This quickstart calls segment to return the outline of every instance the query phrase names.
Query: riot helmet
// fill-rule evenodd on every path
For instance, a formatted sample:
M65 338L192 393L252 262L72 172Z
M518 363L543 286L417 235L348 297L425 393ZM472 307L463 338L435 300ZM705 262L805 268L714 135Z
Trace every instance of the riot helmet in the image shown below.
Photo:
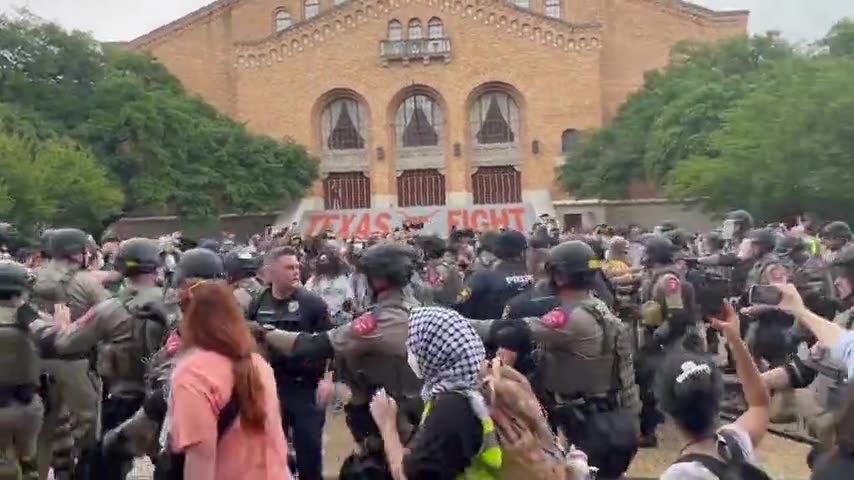
M30 290L32 283L30 274L25 266L16 262L10 261L0 261L0 300L8 300Z
M673 263L676 249L670 239L663 235L656 235L647 239L644 244L645 251L644 258L644 262L648 267L656 264L661 265L665 265Z
M679 250L687 248L691 242L693 238L692 234L682 229L677 228L669 231L663 235L668 238L676 249Z
M42 258L49 259L51 258L51 251L50 244L53 234L57 231L54 229L46 229L41 233L39 240L40 253Z
M593 249L587 243L580 241L568 241L550 249L547 256L545 267L546 272L550 280L550 284L554 289L587 290L592 287L592 280L601 268L600 260Z
M478 243L478 255L481 251L485 251L491 253L495 253L495 246L499 232L490 230L490 231L483 232L480 236Z
M370 283L380 280L385 282L390 288L404 288L410 281L415 269L415 261L417 254L414 249L408 246L394 243L382 243L370 247L363 252L359 261L358 268L368 279Z
M660 234L664 234L678 229L678 226L675 221L667 220L662 222L657 226L657 230Z
M500 259L505 260L511 260L522 256L525 252L528 246L526 237L523 233L513 230L509 230L498 234L495 240L495 248L493 253Z
M425 259L429 260L443 257L447 249L447 242L439 236L433 235L417 235L414 240L414 246L423 252Z
M775 253L779 256L793 258L807 251L807 245L803 238L794 234L788 234L779 238L776 244Z
M837 250L841 248L852 240L852 233L851 229L847 223L840 221L834 221L825 226L822 231L822 238L823 242L827 248L833 251Z
M197 248L205 249L217 253L220 251L220 243L215 240L211 239L203 239Z
M744 209L740 209L729 212L726 216L724 224L724 231L728 233L724 237L729 238L727 235L734 234L741 237L753 227L754 221L752 215ZM726 223L731 223L732 227L728 228ZM729 232L726 230L732 230Z
M206 280L223 278L224 274L224 266L220 256L209 250L201 248L196 248L185 252L181 255L176 266L174 281L179 285L189 279L199 279Z
M751 248L754 258L757 258L772 252L775 248L777 244L778 236L774 230L767 228L762 228L758 229L754 229L750 234Z
M73 256L79 254L86 254L89 244L89 236L81 230L72 228L57 229L53 231L49 238L49 250L52 258L57 259L69 259Z
M156 241L145 238L133 238L122 243L119 248L115 263L116 270L126 276L131 277L139 275L156 273L158 269L162 264L162 259L160 253L160 245Z
M224 261L224 266L225 272L230 279L240 279L255 276L261 265L262 259L248 249L235 249L226 254Z

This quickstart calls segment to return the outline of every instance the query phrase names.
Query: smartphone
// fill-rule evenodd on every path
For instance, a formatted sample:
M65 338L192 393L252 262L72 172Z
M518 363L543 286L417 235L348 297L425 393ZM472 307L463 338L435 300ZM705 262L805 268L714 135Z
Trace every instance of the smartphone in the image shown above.
M779 289L772 285L753 285L749 291L749 303L754 304L773 305L775 306L780 304L782 300L782 293Z

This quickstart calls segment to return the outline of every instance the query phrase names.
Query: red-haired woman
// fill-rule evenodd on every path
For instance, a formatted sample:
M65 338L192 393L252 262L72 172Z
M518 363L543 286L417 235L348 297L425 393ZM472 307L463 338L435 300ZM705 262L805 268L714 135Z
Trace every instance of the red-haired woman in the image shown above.
M202 281L191 286L185 293L188 304L180 324L182 342L188 350L177 366L172 381L169 418L171 450L185 455L184 478L188 480L278 480L291 478L287 468L287 449L272 369L263 358L254 352L255 345L234 295L223 281ZM236 417L227 429L222 423L224 413L235 408Z

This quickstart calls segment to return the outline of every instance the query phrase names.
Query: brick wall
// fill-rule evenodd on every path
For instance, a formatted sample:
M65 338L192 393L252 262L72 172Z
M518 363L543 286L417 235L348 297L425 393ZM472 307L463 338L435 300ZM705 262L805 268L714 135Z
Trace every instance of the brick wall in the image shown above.
M560 135L567 127L582 130L600 127L605 119L612 117L625 98L642 84L643 72L666 65L670 47L683 38L714 39L744 33L747 19L745 14L723 16L685 7L681 2L648 0L563 0L561 21L542 17L546 0L531 0L532 14L493 0L368 0L345 3L333 9L333 0L320 0L322 15L302 24L304 10L302 0L221 0L193 15L130 43L131 48L151 52L182 80L186 87L255 131L277 138L291 137L317 154L320 148L319 116L330 91L343 88L358 95L369 114L370 127L367 142L373 194L395 195L396 149L392 125L397 105L414 86L424 86L437 97L443 110L446 191L471 191L471 130L468 124L468 110L478 89L487 83L503 83L518 99L521 109L521 149L522 189L550 191L554 198L562 195L554 182L554 159L560 156ZM388 21L395 18L405 25L410 18L420 18L425 28L430 17L440 17L453 46L450 61L382 65L378 43L386 38ZM297 24L279 35L274 34L274 14L280 8L286 9ZM532 141L539 142L539 154L532 153ZM380 146L385 153L382 161L375 155ZM460 155L455 157L453 145L459 143Z

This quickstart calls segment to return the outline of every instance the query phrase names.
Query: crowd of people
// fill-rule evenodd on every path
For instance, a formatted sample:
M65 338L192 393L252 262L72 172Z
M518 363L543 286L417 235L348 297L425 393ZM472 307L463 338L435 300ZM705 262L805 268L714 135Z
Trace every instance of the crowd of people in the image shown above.
M851 229L843 222L756 226L749 212L731 212L719 230L697 234L666 221L653 228L599 226L591 232L563 232L546 216L530 231L453 231L448 239L422 233L420 224L363 239L338 239L328 232L309 239L287 230L236 242L233 236L192 242L177 234L159 239L103 237L100 244L83 231L67 228L44 231L36 250L10 248L8 224L0 229L6 259L0 262L0 479L125 479L137 457L149 457L155 465L154 479L323 479L324 429L328 407L343 413L356 447L336 474L343 479L618 479L626 473L640 448L657 446L660 425L669 417L684 443L660 478L709 480L768 478L753 455L772 423L804 418L817 442L807 461L816 480L849 478L854 464L854 392L846 385L854 370L854 248ZM796 406L791 392L805 387L814 393L811 409ZM737 420L724 425L720 414L728 403L739 406ZM723 383L732 373L741 390L728 394Z

